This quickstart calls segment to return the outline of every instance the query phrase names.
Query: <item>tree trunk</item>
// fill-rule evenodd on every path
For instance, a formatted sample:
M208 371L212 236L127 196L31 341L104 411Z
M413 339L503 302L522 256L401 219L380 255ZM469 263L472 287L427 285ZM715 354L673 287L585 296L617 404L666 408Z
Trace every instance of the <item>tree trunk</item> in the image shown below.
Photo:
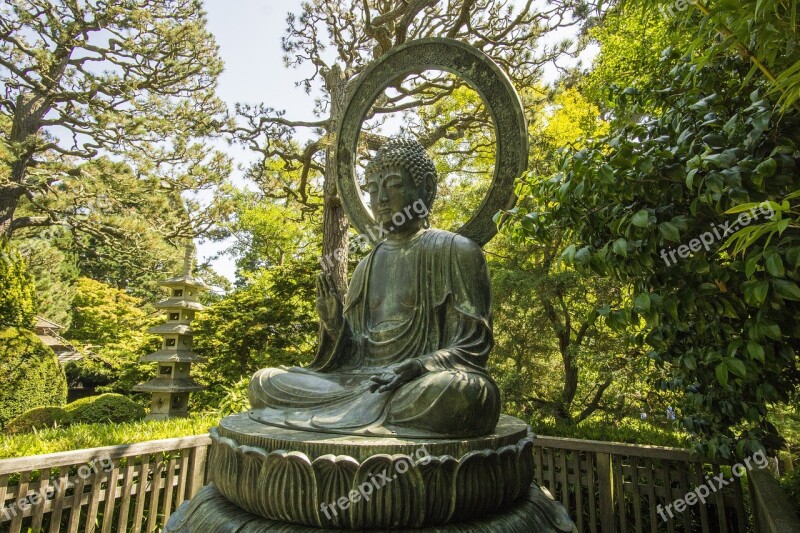
M327 74L325 78L327 87L330 97L330 113L331 119L328 134L328 146L326 150L323 189L324 202L323 207L323 229L322 252L323 262L326 272L332 275L340 295L345 295L347 286L347 268L349 237L348 232L349 224L340 199L337 192L335 154L335 135L346 103L347 89L347 80L339 67L334 65Z
M21 193L21 188L13 184L0 186L0 240L5 239L10 239L12 232L12 226L13 216L17 206Z
M15 155L10 164L10 184L0 186L0 238L10 238L13 231L13 218L20 199L26 190L22 184L33 154L33 144L30 138L37 133L40 128L41 121L48 108L49 102L43 98L24 93L20 93L15 101L16 108L9 137L9 144ZM19 151L18 147L23 146L27 141L28 145L24 150Z

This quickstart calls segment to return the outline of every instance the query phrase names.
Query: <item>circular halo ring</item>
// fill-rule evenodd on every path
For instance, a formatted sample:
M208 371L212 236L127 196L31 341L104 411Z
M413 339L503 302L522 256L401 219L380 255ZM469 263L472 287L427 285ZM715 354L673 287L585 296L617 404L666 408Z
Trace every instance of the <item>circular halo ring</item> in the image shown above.
M362 199L358 185L355 169L358 138L364 118L377 98L390 84L411 74L433 69L443 70L459 76L480 94L492 117L496 140L496 161L491 185L475 213L457 232L483 246L497 233L497 227L492 218L498 211L512 208L516 200L514 193L515 180L528 168L528 144L527 127L521 101L508 76L491 58L476 48L456 40L443 38L428 38L409 42L393 49L370 66L359 76L351 90L336 137L335 162L338 192L347 216L355 228L373 244L378 243L374 234L376 223Z

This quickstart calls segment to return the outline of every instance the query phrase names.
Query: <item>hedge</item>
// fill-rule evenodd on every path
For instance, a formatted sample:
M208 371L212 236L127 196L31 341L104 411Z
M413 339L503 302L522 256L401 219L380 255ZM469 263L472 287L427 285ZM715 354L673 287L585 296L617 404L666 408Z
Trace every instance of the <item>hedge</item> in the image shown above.
M68 417L66 410L60 407L52 406L38 407L27 411L11 421L4 428L7 434L12 435L30 432L34 430L38 430L66 425Z
M23 413L36 407L51 406L63 406L67 396L67 384L64 372L54 352L44 344L39 339L31 330L15 327L0 328L0 427L4 427L9 422Z
M69 423L83 423L87 424L100 423L116 423L131 422L143 419L145 415L145 411L143 407L123 395L109 393L80 399L67 405L65 409L69 417Z

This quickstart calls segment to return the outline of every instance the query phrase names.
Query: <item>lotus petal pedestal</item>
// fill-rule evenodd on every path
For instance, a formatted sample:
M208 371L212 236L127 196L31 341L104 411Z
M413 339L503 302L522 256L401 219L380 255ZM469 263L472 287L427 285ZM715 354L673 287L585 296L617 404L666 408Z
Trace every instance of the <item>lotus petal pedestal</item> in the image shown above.
M184 503L171 518L164 531L171 533L203 531L249 533L272 531L305 531L419 529L430 531L572 532L574 527L562 506L547 496L533 481L533 435L525 423L503 414L493 435L468 439L407 439L352 436L307 432L266 426L250 419L247 413L226 417L211 431L212 443L208 466L211 483L190 502Z

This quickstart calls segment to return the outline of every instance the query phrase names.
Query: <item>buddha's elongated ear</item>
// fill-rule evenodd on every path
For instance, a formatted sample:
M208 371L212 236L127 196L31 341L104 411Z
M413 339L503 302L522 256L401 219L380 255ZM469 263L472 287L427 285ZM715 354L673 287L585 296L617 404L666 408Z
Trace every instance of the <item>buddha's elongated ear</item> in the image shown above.
M435 198L437 190L437 182L436 178L435 173L431 172L427 172L424 177L424 185L426 197L427 198L426 203L429 209L431 207Z

